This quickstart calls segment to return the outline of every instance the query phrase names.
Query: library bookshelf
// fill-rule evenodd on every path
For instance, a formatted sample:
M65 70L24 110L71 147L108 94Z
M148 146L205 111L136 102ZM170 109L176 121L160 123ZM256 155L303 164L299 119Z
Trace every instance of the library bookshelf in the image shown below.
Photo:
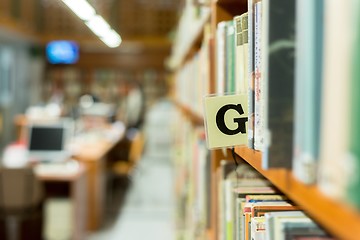
M262 152L244 147L236 146L235 153L267 179L285 195L295 203L308 215L336 239L357 239L360 234L360 211L347 204L333 199L322 193L316 184L308 185L296 179L291 170L283 168L271 168L268 170L262 169ZM197 29L186 32L194 34L192 36L188 34L180 33L179 39L175 43L181 42L187 44L180 47L175 46L169 61L171 70L176 74L181 71L184 67L196 53L196 50L201 51L200 46L207 40L204 38L206 26L210 26L210 38L212 43L216 42L216 32L217 24L222 21L232 20L235 15L241 14L247 11L247 0L209 0L206 6L208 10L205 17L201 18L195 25ZM214 240L218 239L217 234L218 228L217 217L216 194L217 189L216 184L216 173L222 159L226 159L232 161L228 154L224 155L224 151L220 150L211 150L211 187L212 191L211 196L212 200L211 207L211 223L207 230L206 234L208 239ZM185 116L195 125L203 125L203 117L202 113L192 109L189 105L178 100L175 95L174 100L176 104ZM209 93L213 91L216 84L216 75L214 68L216 59L215 50L215 44L209 44L210 55L208 57L208 64L212 67L208 68L209 73L207 77L207 81ZM187 39L182 42L181 38Z
M295 202L306 212L321 225L334 235L339 237L339 239L356 239L360 234L360 214L354 209L340 202L335 201L329 198L319 191L319 189L314 185L310 186L302 183L295 179L290 170L280 168L265 170L261 168L261 152L245 147L236 147L235 152L264 176L269 180L280 190L291 199Z

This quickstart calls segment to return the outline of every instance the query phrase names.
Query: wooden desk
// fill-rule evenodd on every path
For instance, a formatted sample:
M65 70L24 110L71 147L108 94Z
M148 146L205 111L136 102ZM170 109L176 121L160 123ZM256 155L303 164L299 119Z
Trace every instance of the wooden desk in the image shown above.
M75 137L74 141L71 145L74 159L78 160L84 164L87 170L87 209L88 216L87 229L90 230L97 230L101 225L103 217L106 192L105 182L106 159L107 155L112 148L119 143L119 142L123 137L125 132L125 128L113 129L110 124L102 130L96 129L93 130L99 133L104 132L103 137L98 137L94 140L77 141ZM26 139L26 127L28 123L28 119L23 115L18 115L14 120L17 130L18 139L22 140ZM116 132L116 134L111 134L112 136L106 133Z
M80 165L78 171L68 174L57 174L42 172L36 172L37 176L44 184L45 190L45 194L46 198L63 196L70 197L73 208L72 218L74 225L74 231L71 239L77 240L81 240L86 238L86 231L87 209L87 192L86 169L84 165Z
M90 230L97 230L101 225L103 219L104 213L106 190L106 161L107 155L112 148L123 138L123 134L119 134L116 138L111 140L107 139L100 139L92 143L85 143L78 147L80 150L76 152L73 156L74 159L78 160L83 163L86 167L88 174L88 204L88 217L87 228Z

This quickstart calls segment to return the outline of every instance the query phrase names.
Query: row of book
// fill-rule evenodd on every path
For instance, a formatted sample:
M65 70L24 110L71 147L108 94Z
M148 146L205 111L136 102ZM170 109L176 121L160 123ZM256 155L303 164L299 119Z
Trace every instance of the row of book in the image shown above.
M176 88L175 96L178 102L200 116L203 116L204 112L202 102L203 98L210 93L210 73L211 61L210 63L211 55L211 50L212 42L210 36L210 26L206 25L204 28L204 36L203 43L201 47L197 53L182 66L181 70L177 71L175 78L175 90Z
M176 124L174 131L174 136L176 136L174 147L174 165L176 205L176 239L190 240L197 239L205 239L206 235L206 231L210 226L210 217L212 197L211 196L211 186L210 153L206 146L204 132L204 128L194 126L190 120L180 112L178 112Z
M166 66L173 70L178 68L182 65L185 58L188 52L191 51L191 43L195 41L197 37L201 35L202 30L203 26L208 20L210 15L209 0L187 0L183 2L182 14L179 19L178 25L176 30L176 34L173 41L173 46L171 52L171 56L166 62Z
M195 126L187 117L179 111L175 117L179 120L173 130L176 137L174 148L175 168L176 220L176 229L177 239L189 240L198 239L208 239L207 231L216 229L216 240L248 240L301 239L320 239L324 240L334 239L297 206L281 193L265 178L246 162L236 158L236 162L229 158L220 161L219 165L214 171L215 162L206 146L204 128L200 126Z
M359 128L358 124L360 116L358 112L359 95L357 91L360 77L358 68L359 60L359 14L360 4L355 1L330 1L292 0L288 1L272 0L248 0L248 12L235 16L233 20L220 22L217 26L215 50L216 68L216 94L247 94L249 117L247 129L248 139L247 147L262 151L262 165L263 169L276 168L284 168L291 169L299 180L307 184L317 184L324 193L336 199L344 200L360 208L360 195L357 190L360 186L360 177L357 171L360 167Z
M250 166L246 163L242 162L236 166L233 161L223 160L218 170L218 230L219 228L217 239L222 240L279 240L284 239L288 240L297 239L333 239L328 233L317 224L295 204L289 200Z

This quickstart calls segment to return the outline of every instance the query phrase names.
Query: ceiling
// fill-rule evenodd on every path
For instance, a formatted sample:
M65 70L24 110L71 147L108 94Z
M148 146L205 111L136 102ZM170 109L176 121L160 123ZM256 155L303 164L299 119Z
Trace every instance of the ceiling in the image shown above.
M158 53L165 52L169 54L171 43L170 39L176 25L183 0L87 0L103 18L121 35L123 42L117 49L110 49L97 38L75 14L73 14L61 0L0 0L0 26L5 27L39 43L44 44L50 40L61 39L69 39L76 40L84 52L108 52L127 55L132 54L141 54L154 52Z

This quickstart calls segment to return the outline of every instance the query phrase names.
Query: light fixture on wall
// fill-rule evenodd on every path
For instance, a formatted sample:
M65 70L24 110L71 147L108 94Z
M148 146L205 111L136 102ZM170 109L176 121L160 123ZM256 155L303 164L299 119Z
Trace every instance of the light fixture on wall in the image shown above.
M80 19L84 21L84 22L91 31L100 38L100 40L104 42L108 47L113 48L118 47L121 43L122 40L120 36L116 31L112 29L108 23L104 20L102 16L98 15L93 7L85 0L62 0L62 2L66 4Z

